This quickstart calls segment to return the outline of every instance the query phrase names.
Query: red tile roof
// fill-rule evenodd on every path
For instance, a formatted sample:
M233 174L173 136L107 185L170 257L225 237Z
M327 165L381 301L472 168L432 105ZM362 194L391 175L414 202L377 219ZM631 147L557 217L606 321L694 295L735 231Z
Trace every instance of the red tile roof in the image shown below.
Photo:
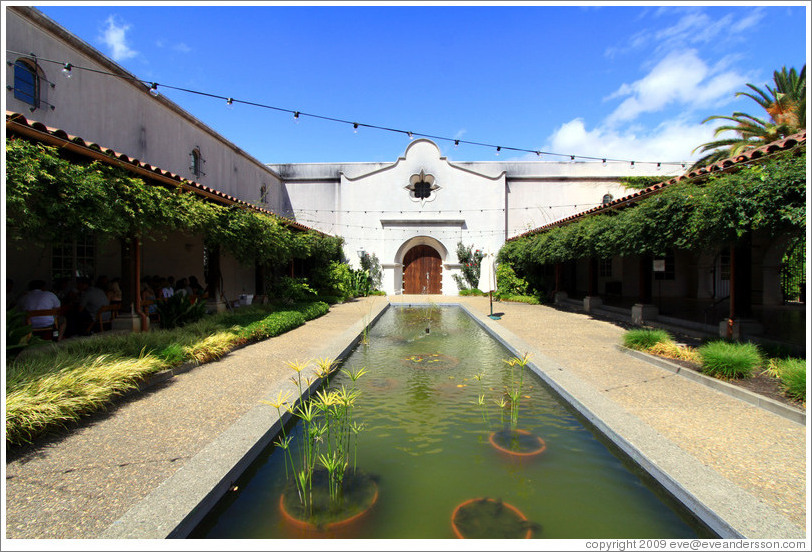
M799 144L805 144L807 131L803 131L754 149L748 150L737 156L724 159L712 164L686 173L680 176L653 185L621 198L616 199L606 204L592 208L512 237L506 241L510 241L538 233L571 222L575 219L633 203L659 192L666 187L687 180L705 176L730 169L741 163L754 160L773 153L789 149Z
M23 114L6 111L7 129L25 135L41 140L45 139L52 143L73 145L72 151L110 163L113 158L119 162L111 163L149 179L186 188L200 195L224 204L231 205L235 204L244 206L254 211L263 213L274 217L289 227L305 231L313 229L263 208L258 207L232 196L194 181L185 179L180 176L110 149L93 142L89 142L80 137L68 134L65 130L49 127L38 121L28 120ZM49 137L57 140L47 140Z

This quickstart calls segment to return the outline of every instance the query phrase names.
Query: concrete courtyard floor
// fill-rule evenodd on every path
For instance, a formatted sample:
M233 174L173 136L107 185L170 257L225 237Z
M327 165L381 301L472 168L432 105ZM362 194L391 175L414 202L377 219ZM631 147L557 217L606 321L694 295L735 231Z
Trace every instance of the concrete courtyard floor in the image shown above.
M184 480L206 479L197 475L196 466L234 428L249 418L261 418L259 425L266 425L271 407L258 408L260 401L292 387L286 362L336 355L354 334L389 303L434 301L462 303L492 330L524 352L530 352L535 363L575 399L598 414L596 421L617 430L624 440L641 451L645 461L675 476L680 485L731 523L742 535L753 538L807 538L807 427L714 390L617 350L624 329L615 324L548 307L511 303L494 303L494 310L502 313L501 321L488 320L489 299L427 296L371 297L331 307L329 313L283 335L234 351L218 361L196 367L129 397L71 431L24 449L6 451L6 539L156 538L152 532L141 530L144 515L162 516L153 505L171 502Z

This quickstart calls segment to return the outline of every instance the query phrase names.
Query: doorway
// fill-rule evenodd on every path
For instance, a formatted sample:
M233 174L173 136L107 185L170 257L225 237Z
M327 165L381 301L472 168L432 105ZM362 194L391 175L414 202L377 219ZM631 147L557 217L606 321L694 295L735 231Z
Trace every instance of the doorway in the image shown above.
M404 255L403 264L403 294L442 294L442 263L440 255L435 249L430 246L421 244L415 246Z

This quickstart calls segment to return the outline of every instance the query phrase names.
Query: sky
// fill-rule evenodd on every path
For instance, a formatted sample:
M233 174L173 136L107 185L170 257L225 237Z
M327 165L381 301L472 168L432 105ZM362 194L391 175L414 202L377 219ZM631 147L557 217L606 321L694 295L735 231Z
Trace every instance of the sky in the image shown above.
M761 117L765 112L751 99L735 95L750 83L763 88L782 67L802 69L809 51L807 2L767 2L586 4L504 3L316 3L164 4L156 2L79 4L40 2L36 8L143 80L159 82L159 91L257 159L266 163L394 161L404 153L410 139L405 133L367 128L365 124L435 136L443 155L455 161L567 160L569 155L650 162L690 161L701 156L692 150L713 138L716 121L701 123L706 117L742 111ZM230 108L220 99L162 88L161 84L237 99ZM296 122L290 111L362 123L356 133L352 126L302 115ZM248 106L243 100L280 109ZM508 148L545 152L542 156Z

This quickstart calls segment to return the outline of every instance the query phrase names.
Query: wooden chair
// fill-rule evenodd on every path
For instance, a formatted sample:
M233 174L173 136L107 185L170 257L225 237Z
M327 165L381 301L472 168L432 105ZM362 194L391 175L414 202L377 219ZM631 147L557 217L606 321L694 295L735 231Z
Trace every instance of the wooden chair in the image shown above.
M61 308L56 308L52 309L47 309L26 311L26 324L31 325L32 318L37 317L49 316L52 320L51 324L44 327L32 329L32 334L40 337L46 340L57 340L59 335L59 326L60 320L59 320L62 310Z
M112 322L116 317L120 309L120 304L113 304L100 307L96 314L96 318L89 326L88 331L98 333L110 330L112 327ZM111 313L107 320L105 320L105 313Z

